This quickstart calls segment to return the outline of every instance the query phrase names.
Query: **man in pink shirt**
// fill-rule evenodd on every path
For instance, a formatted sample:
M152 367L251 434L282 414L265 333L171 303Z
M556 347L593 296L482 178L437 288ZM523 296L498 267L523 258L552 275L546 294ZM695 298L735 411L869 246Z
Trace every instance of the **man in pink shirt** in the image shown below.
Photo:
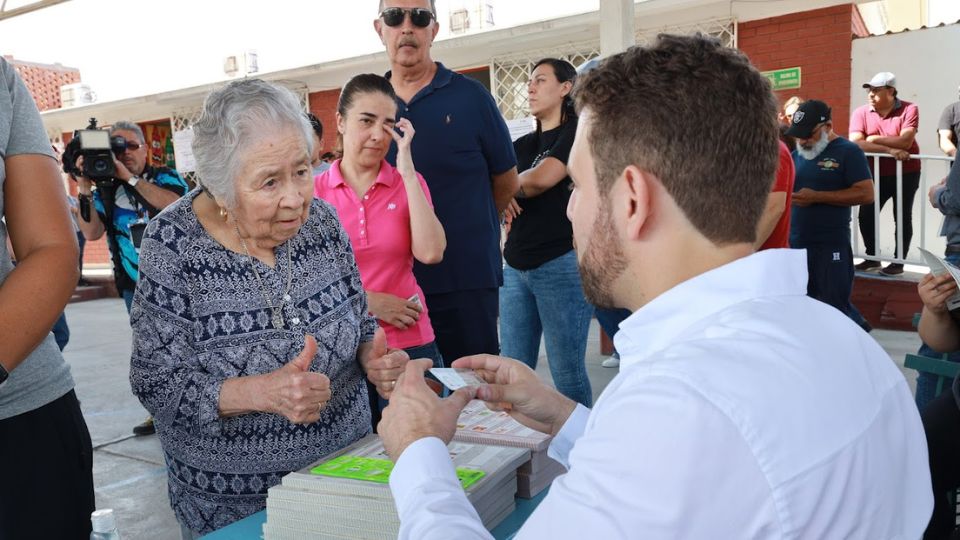
M863 84L863 88L867 89L868 103L856 109L852 114L849 130L849 139L860 147L864 152L890 154L891 158L880 158L880 186L879 201L860 207L859 224L867 255L877 255L874 210L874 204L879 204L881 210L888 199L894 198L894 217L896 221L898 203L896 199L897 185L896 161L902 161L902 198L903 223L896 223L903 229L903 247L897 244L894 255L898 258L906 258L913 232L912 211L914 196L919 186L921 161L908 158L912 154L919 154L919 148L915 138L919 122L919 111L915 104L901 100L897 96L896 80L893 73L882 72L875 75L870 81ZM897 275L903 273L903 264L893 263L880 270L886 275ZM880 267L880 262L867 260L855 266L859 270L867 270ZM874 158L867 158L873 173Z

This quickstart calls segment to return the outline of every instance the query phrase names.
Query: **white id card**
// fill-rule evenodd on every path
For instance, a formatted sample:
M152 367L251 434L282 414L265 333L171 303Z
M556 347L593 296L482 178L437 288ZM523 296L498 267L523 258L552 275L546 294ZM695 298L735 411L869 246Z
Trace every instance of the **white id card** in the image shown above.
M475 372L469 369L449 368L433 368L428 371L448 388L454 391L462 387L483 385L487 383L477 376Z

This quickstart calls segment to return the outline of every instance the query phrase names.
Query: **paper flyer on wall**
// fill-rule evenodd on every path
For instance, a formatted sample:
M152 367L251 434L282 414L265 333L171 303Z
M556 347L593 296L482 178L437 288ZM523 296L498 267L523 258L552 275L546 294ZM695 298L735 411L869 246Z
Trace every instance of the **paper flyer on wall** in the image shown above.
M938 256L923 248L919 248L927 266L929 267L932 274L939 276L945 273L949 273L953 278L958 287L958 291L945 302L949 310L960 308L960 269Z

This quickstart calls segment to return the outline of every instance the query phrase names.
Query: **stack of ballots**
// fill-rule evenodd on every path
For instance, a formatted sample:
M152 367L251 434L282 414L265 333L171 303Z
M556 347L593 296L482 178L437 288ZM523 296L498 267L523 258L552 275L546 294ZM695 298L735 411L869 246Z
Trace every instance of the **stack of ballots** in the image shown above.
M384 539L398 537L400 523L388 483L393 465L386 454L378 435L369 435L339 452L326 456L310 466L285 476L280 485L269 489L263 534L265 540L337 539ZM517 491L517 468L529 460L530 452L525 449L452 442L448 448L459 478L469 500L488 529L492 529L515 510L515 495Z
M506 412L489 410L482 401L474 400L465 407L458 420L454 441L530 449L531 459L519 467L517 475L518 485L518 496L525 498L533 498L552 483L556 477L566 472L562 465L548 456L547 451L551 440L550 436L522 425L509 416Z

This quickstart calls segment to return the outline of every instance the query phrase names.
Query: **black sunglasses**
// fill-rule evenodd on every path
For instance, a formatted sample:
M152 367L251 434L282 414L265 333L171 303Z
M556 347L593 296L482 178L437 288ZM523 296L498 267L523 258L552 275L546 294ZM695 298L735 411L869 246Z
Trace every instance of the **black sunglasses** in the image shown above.
M426 8L405 8L393 7L384 9L380 14L380 17L387 26L392 27L396 27L402 25L406 15L409 14L412 25L425 29L435 17L431 10Z

